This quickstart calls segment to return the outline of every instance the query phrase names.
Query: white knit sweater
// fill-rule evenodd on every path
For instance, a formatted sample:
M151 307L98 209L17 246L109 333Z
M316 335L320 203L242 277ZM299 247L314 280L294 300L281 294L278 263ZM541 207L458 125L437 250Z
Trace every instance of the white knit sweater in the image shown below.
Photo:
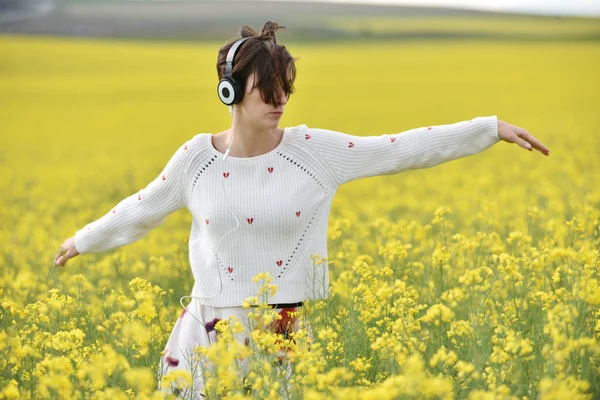
M186 206L193 216L189 244L189 259L195 281L192 295L211 299L200 299L200 303L215 306L240 306L246 298L257 295L257 285L252 279L259 272L269 272L279 289L269 303L287 303L329 297L329 281L327 260L318 266L311 260L311 254L327 258L327 232L329 211L336 190L340 185L353 180L370 176L396 174L404 170L426 168L483 151L499 141L497 116L493 115L445 125L421 127L398 133L363 137L302 125L285 128L281 143L269 153L247 158L229 157L223 162L223 154L213 147L210 133L198 133L181 145L158 176L144 188L124 199L100 218L75 233L75 245L78 253L101 252L137 241L155 227L161 225L169 214ZM217 257L214 252L221 237L237 225L227 205L228 201L241 226L223 238ZM223 285L220 295L214 297L220 290L219 274ZM224 199L221 182L226 190Z

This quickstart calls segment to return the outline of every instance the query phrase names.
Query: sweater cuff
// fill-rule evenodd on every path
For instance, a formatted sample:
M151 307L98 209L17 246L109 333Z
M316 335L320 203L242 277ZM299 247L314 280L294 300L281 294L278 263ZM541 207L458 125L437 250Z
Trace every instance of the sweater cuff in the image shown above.
M487 116L477 117L473 119L473 121L480 122L482 125L483 130L482 134L491 138L496 139L497 142L501 140L498 135L499 131L498 126L498 119L496 115L491 116Z
M77 230L74 236L74 242L75 248L80 255L83 254L87 253L86 249L84 246L81 235L82 235L82 230Z

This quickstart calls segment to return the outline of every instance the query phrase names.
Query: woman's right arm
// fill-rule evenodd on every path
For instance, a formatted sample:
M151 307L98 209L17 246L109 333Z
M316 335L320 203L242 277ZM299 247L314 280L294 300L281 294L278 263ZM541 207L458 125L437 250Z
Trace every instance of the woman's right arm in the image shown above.
M185 187L193 146L193 139L181 145L171 158L160 174L144 188L122 200L102 217L78 230L75 235L64 242L55 257L55 265L63 266L68 259L80 254L92 252L101 252L135 242L143 237L154 228L162 224L169 214L186 206Z

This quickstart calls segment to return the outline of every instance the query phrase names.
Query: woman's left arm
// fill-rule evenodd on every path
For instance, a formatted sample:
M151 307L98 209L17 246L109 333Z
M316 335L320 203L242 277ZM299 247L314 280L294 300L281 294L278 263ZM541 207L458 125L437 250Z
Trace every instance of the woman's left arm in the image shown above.
M494 116L475 117L471 120L442 125L419 127L395 134L385 134L378 136L356 136L331 130L307 127L305 135L306 144L314 149L314 153L323 158L332 170L339 185L356 179L373 176L395 174L405 170L428 168L452 160L478 153L490 147L501 140L516 143L527 149L529 144L548 156L548 149L524 129L499 120Z

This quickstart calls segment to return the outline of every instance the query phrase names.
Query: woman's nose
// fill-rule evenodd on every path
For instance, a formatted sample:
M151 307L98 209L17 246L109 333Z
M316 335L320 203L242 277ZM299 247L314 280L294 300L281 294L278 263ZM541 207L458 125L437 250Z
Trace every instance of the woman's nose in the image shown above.
M280 98L281 104L285 105L287 102L289 97L285 91L281 91L280 94Z

